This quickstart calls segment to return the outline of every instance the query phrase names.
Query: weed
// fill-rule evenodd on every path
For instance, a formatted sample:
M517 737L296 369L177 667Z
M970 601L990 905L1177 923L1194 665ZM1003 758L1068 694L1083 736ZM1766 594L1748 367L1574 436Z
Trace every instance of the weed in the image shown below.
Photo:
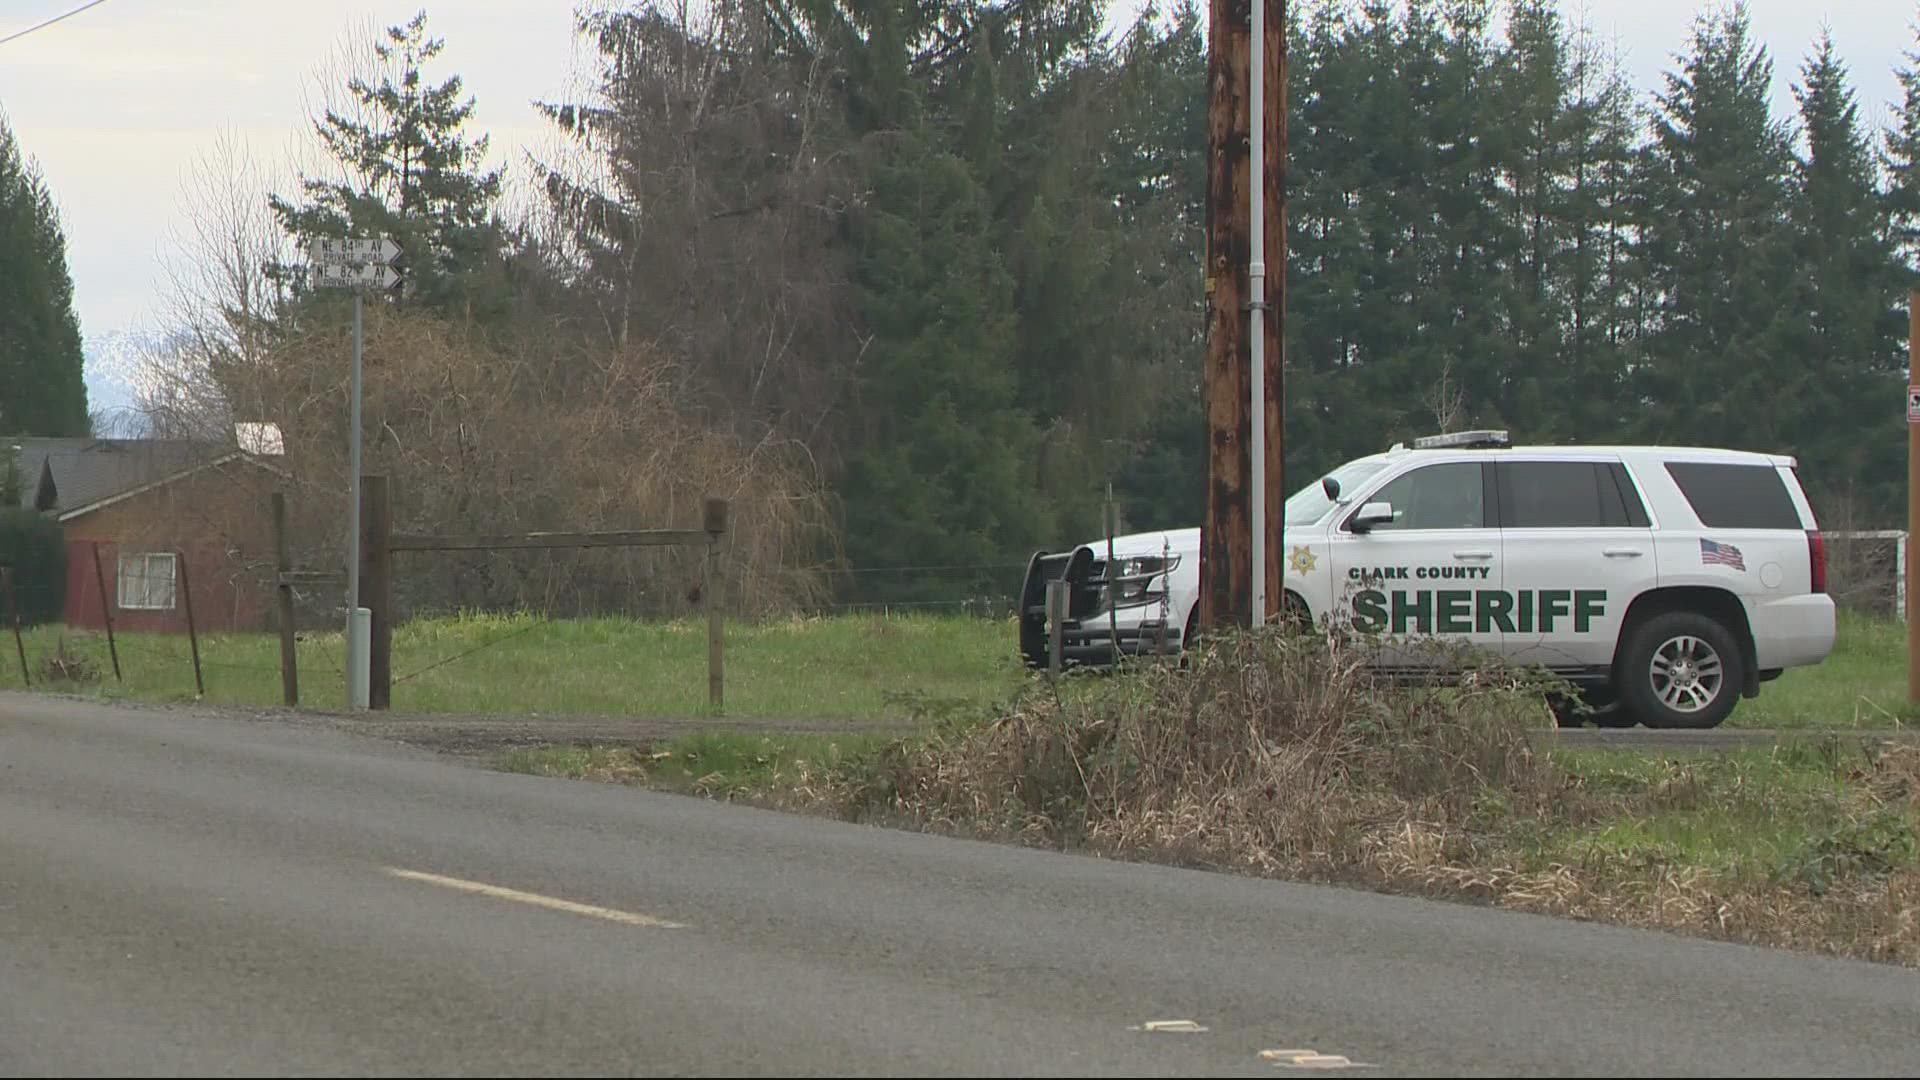
M98 683L102 677L99 664L90 656L69 651L67 637L63 634L57 640L55 652L44 659L40 668L40 680L43 684L72 687L86 686Z

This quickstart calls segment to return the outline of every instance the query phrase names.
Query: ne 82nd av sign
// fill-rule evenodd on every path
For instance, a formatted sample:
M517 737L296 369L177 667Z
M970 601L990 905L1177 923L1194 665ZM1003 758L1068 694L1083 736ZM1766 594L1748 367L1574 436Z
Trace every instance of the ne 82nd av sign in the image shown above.
M363 340L362 308L364 292L392 288L401 278L391 264L400 253L400 246L387 236L313 239L307 244L314 286L322 288L347 288L353 293L353 345L349 400L350 417L347 582L348 618L345 637L347 647L346 680L349 707L356 709L369 708L371 612L360 604L360 516Z

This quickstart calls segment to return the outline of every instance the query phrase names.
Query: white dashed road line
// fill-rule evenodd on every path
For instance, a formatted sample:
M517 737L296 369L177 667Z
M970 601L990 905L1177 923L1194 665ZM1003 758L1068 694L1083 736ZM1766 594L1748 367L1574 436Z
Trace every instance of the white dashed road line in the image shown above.
M385 872L392 876L431 884L460 891L628 925L670 929L686 928L684 924L647 915L570 901L558 898L429 873L389 867Z

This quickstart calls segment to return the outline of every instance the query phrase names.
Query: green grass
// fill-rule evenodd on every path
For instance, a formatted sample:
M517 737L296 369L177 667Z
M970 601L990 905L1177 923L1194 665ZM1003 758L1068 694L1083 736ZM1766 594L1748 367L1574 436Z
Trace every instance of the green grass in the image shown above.
M760 736L725 733L704 733L672 739L648 750L619 747L544 747L512 751L503 757L499 765L504 771L642 785L668 790L713 794L760 794L780 791L804 782L810 771L838 769L885 744L879 736Z
M1835 652L1821 665L1787 670L1778 680L1762 684L1758 698L1740 701L1727 725L1758 728L1884 728L1902 726L1919 718L1906 703L1906 630L1903 622L1841 611Z
M1573 783L1571 816L1581 819L1540 835L1513 833L1505 838L1533 866L1614 861L1625 865L1698 867L1726 876L1768 881L1791 871L1811 847L1851 820L1846 796L1854 771L1866 762L1861 750L1797 740L1774 748L1669 758L1628 751L1569 750L1554 755Z
M393 707L396 711L693 716L708 714L707 649L704 622L645 623L615 618L551 621L530 616L479 616L411 621L395 631ZM902 695L971 700L1003 698L1022 682L1011 624L991 620L913 615L888 615L786 620L726 627L725 712L732 717L864 719L903 716ZM39 687L40 666L64 634L68 652L90 660L102 677L88 688L108 695L167 701L193 700L194 687L188 642L183 635L117 634L124 685L114 683L104 635L43 626L27 634L28 660ZM209 702L268 705L281 701L277 636L254 634L203 637L201 649ZM341 634L304 632L298 649L303 706L339 709L344 703ZM21 686L17 659L3 657L0 688Z
M646 623L614 618L567 620L479 615L409 622L395 632L393 707L398 711L695 716L708 713L704 623ZM1006 621L921 614L785 620L727 626L726 713L742 718L865 719L902 716L902 696L989 703L1003 701L1028 678L1015 657L1015 629ZM1905 705L1905 628L1897 622L1843 612L1835 654L1818 667L1791 670L1736 707L1729 726L1762 728L1888 728L1915 718ZM64 630L69 652L88 659L103 677L87 689L146 700L185 701L195 698L188 643L182 635L122 634L117 637L125 684L114 683L103 634ZM281 701L277 637L265 634L212 635L201 642L207 701L270 706ZM299 648L302 705L334 710L344 705L341 635L304 632ZM64 631L46 626L28 632L26 644L35 682ZM18 662L12 655L0 655L0 687L20 687Z

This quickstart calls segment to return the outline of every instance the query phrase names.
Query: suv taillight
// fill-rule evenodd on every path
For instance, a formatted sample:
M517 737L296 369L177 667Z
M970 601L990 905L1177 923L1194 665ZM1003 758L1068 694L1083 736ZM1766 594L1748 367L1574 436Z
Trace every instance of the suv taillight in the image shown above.
M1823 535L1816 530L1807 530L1811 573L1811 591L1816 594L1824 594L1827 588L1827 570Z

